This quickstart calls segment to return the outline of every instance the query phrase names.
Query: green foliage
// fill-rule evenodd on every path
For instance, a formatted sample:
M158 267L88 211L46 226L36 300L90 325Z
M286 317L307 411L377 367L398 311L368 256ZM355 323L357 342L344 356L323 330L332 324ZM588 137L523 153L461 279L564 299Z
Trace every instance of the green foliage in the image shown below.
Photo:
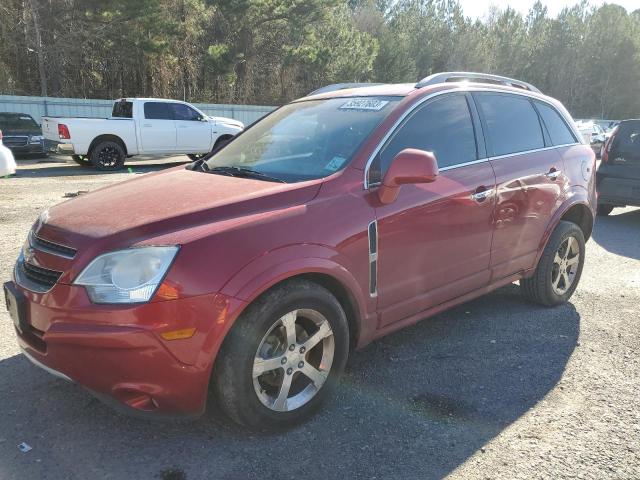
M620 118L640 116L640 96L635 92L640 82L640 9L631 13L614 5L591 8L585 0L551 18L539 0L524 17L512 9L494 10L479 22L466 18L457 0L32 0L3 0L0 10L0 93L38 94L41 87L38 58L44 58L44 81L51 96L112 98L124 95L164 96L199 101L277 104L305 94L324 84L342 82L413 82L434 72L450 70L482 71L513 76L530 82L564 102L575 116ZM42 44L38 45L34 20L37 15Z

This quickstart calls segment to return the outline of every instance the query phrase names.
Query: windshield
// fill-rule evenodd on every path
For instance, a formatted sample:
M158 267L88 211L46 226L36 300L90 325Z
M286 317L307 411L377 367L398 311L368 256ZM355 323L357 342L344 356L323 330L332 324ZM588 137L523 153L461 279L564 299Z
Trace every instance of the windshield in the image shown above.
M31 116L24 114L0 113L0 130L25 130L29 131L38 130L39 128L38 124L35 122Z
M296 182L325 177L345 167L351 160L357 149L378 124L385 118L401 98L397 97L360 97L305 101L286 105L256 124L208 160L205 169L213 172L225 167L247 169L287 182Z

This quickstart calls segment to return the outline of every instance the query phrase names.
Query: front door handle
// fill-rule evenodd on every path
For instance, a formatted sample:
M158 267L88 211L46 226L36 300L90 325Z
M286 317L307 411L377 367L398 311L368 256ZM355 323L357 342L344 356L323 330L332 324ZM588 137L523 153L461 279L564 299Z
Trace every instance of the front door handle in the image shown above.
M480 189L483 187L479 187L479 189L473 194L471 196L472 199L478 202L482 202L489 198L493 195L494 191L494 189L493 188L485 189Z
M549 172L544 175L551 180L556 180L561 175L561 171L554 168L552 168Z

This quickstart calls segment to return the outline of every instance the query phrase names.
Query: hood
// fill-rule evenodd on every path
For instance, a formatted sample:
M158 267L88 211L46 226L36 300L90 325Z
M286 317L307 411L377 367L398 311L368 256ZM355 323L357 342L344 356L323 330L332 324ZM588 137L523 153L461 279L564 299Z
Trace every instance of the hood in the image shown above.
M218 124L224 124L234 126L241 128L244 128L244 124L240 121L229 118L223 117L215 117L209 116L208 119L212 122Z
M108 243L108 249L122 248L162 235L173 233L179 244L181 231L194 226L207 225L224 220L262 213L306 203L315 197L320 187L320 181L286 184L211 174L187 170L183 166L116 184L70 200L51 208L41 216L40 223L36 228L40 236L48 240L78 249L89 246L94 247Z

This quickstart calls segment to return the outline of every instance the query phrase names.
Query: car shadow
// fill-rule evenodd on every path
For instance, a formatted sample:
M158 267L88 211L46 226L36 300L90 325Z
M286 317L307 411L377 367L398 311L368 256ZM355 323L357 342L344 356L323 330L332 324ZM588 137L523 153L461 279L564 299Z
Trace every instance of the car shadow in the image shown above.
M593 240L606 250L617 255L635 259L640 259L640 209L636 209L616 214L619 209L614 209L612 214L608 216L598 216L596 222L593 233Z
M388 336L353 354L335 399L307 423L285 432L255 434L236 427L212 412L195 421L167 422L140 420L115 413L78 387L63 382L32 366L21 354L0 362L0 406L0 478L133 478L244 479L410 478L437 479L447 475L540 401L557 385L577 344L581 318L571 303L550 310L523 302L516 286L512 285ZM29 453L21 454L16 446L24 441L34 449Z
M160 158L141 161L127 162L123 169L115 171L101 171L89 166L81 166L74 163L70 160L51 158L27 162L18 162L18 168L15 177L20 178L40 178L74 176L91 176L130 173L139 174L152 172L177 166L184 165L190 161L186 156L183 160L174 161L174 157L170 160Z

